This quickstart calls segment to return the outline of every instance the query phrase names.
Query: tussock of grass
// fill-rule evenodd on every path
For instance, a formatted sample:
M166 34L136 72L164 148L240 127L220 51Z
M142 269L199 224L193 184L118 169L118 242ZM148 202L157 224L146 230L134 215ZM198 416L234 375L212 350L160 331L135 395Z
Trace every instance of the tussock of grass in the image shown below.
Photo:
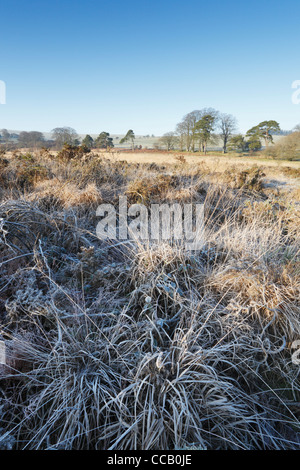
M243 170L242 171L233 167L233 168L226 170L224 174L224 178L225 182L233 188L238 189L261 191L263 186L262 185L262 177L265 176L261 168L253 166L252 168Z
M101 195L95 184L96 183L89 183L80 190L74 183L62 183L55 180L46 180L35 185L35 189L28 198L30 200L36 200L41 204L45 204L53 208L53 206L58 205L66 209L77 206L84 207L89 207L92 205L99 205L102 201Z

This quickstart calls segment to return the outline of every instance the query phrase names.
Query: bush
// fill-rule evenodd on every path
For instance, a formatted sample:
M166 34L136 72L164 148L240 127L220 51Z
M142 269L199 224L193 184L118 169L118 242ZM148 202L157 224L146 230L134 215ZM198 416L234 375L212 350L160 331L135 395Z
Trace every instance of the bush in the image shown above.
M23 154L14 153L12 160L0 158L0 181L2 182L3 188L9 188L26 189L30 188L40 181L48 177L50 173L48 169L37 161L31 153Z
M135 180L129 184L126 194L130 203L140 203L147 204L153 201L158 199L163 198L167 191L170 187L174 187L177 179L169 175L161 175L161 174L154 178L150 178L146 177L141 179Z
M300 178L300 168L282 167L281 170L282 171L284 175L289 176L293 178Z
M62 160L66 160L69 161L75 158L80 158L84 156L86 154L91 152L90 148L84 145L80 146L71 145L69 144L65 144L61 151L58 153L57 157Z
M47 168L36 161L34 157L30 154L26 154L24 155L18 155L17 158L18 162L16 166L16 179L17 179L16 183L22 188L28 188L32 186L39 181L43 180L49 176L49 172Z
M266 154L276 159L293 161L294 160L300 160L300 132L298 131L283 137L277 144L265 150Z
M225 171L224 175L225 177L225 181L234 189L242 189L258 191L262 191L262 179L265 175L261 169L262 168L254 167L243 171L240 171L234 168Z

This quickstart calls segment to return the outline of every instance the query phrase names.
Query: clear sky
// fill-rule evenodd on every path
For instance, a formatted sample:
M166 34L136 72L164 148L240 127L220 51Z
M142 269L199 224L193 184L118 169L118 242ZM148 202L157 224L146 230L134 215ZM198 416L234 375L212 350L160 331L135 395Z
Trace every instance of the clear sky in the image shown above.
M0 105L0 129L51 131L54 127L71 126L81 133L98 133L102 131L121 134L132 128L136 134L160 134L173 130L184 114L203 107L211 107L236 116L242 132L266 119L276 119L283 129L290 129L300 122L300 105L292 104L292 82L300 79L300 0L218 0L214 1L186 0L0 0L0 80L5 81L7 89L6 105Z

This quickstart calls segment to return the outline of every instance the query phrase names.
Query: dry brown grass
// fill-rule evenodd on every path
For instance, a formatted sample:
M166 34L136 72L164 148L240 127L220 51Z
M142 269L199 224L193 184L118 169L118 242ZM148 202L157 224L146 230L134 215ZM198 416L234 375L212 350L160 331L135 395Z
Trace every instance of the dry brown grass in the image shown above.
M227 184L231 187L235 189L243 189L250 190L261 191L263 186L262 179L265 175L262 170L258 167L253 167L249 169L245 169L241 171L233 167L225 171L224 175L224 179Z
M222 171L225 171L228 167L228 165L237 166L244 166L248 167L252 165L262 165L271 168L281 168L286 166L299 169L300 166L299 161L276 161L267 158L247 157L238 157L227 154L226 156L206 155L202 155L184 154L187 164L192 165L198 164L201 161L205 162L210 168L212 170L217 167ZM146 151L142 153L126 151L128 152L117 151L119 152L112 154L106 152L102 152L104 157L115 161L124 160L130 163L155 163L159 165L178 163L177 158L178 154L170 152L161 152L157 151L149 152ZM92 152L97 153L97 150Z
M138 203L148 204L151 202L155 202L162 201L166 196L168 190L176 185L176 178L169 175L160 175L162 174L152 177L145 177L142 179L137 179L129 183L129 185L125 192L128 197L128 199L131 204Z
M41 204L46 204L54 207L57 204L62 207L67 209L73 207L81 206L82 207L88 207L101 204L101 195L95 184L96 183L89 183L81 189L73 183L62 183L56 180L45 180L36 184L33 192L28 195L29 200L37 201Z

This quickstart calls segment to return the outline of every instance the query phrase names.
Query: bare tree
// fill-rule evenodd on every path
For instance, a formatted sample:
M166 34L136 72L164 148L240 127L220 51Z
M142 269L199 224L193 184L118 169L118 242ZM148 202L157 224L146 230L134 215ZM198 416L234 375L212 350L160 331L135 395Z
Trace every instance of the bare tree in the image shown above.
M3 142L8 142L10 138L10 135L8 131L6 130L8 129L2 129L1 132L1 134Z
M236 119L233 115L224 113L219 115L219 120L220 136L223 142L223 153L225 154L227 151L227 145L230 138L237 129L237 121Z
M179 139L175 134L174 132L167 132L159 139L159 143L169 151L170 150L172 150L178 145Z
M182 121L176 126L176 132L179 136L180 142L181 142L180 149L182 151L184 146L187 151L194 151L195 141L195 125L197 121L201 118L201 111L195 110L183 116Z
M195 110L183 116L182 122L178 125L180 125L181 132L182 131L185 138L185 146L187 151L194 151L195 149L196 133L195 127L196 123L200 120L203 114L202 115L202 110Z
M176 129L176 133L180 136L181 146L182 148L185 147L187 151L190 151L191 143L191 132L192 126L190 121L188 117L188 115L184 116L184 117L181 122L177 124Z
M25 132L27 131L22 131L19 135L19 145L25 147L29 148L34 147L40 147L44 144L45 140L44 136L42 132L35 131Z
M78 140L78 135L75 129L68 127L63 127L59 128L56 128L51 131L52 135L52 137L55 141L56 145L58 148L62 148L64 144L75 145L77 140Z
M183 122L181 122L177 124L175 132L178 138L179 146L180 151L183 151L185 147L185 126Z

